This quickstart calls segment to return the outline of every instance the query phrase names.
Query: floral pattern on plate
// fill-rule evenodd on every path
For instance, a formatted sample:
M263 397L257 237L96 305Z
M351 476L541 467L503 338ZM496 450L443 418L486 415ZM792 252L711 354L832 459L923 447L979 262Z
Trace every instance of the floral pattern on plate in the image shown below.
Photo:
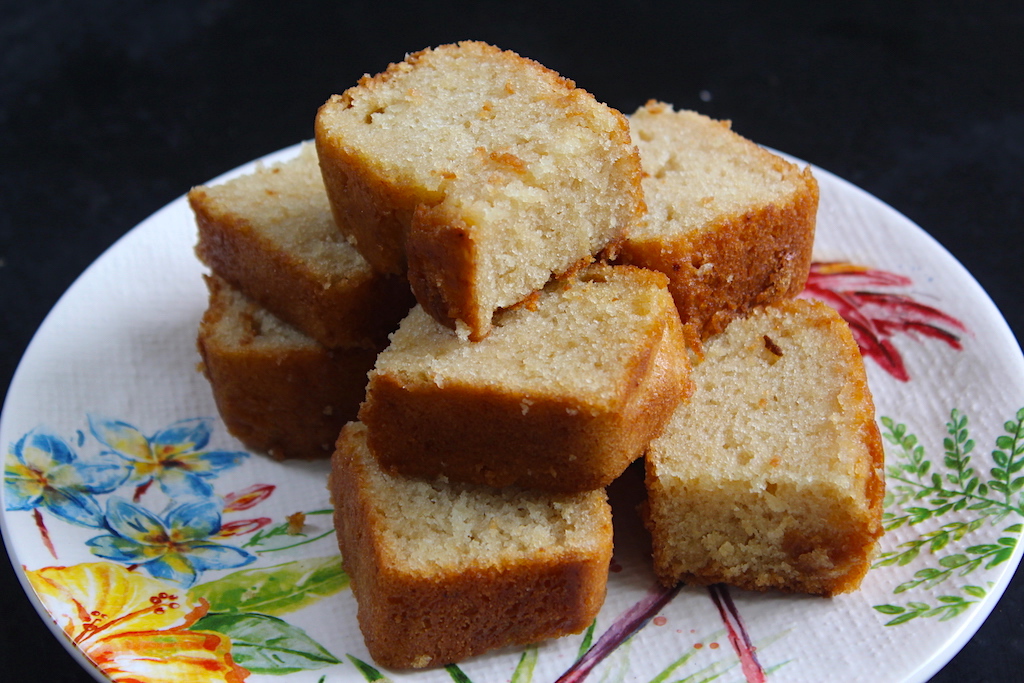
M190 252L195 233L186 203L179 199L131 232L74 285L37 334L13 383L0 427L5 454L2 522L10 550L30 591L61 637L100 677L113 681L287 681L318 683L404 679L428 681L577 681L820 680L847 672L877 680L924 680L950 657L994 605L1019 561L1024 497L1024 380L1024 359L997 312L966 272L909 221L842 181L816 168L822 195L815 263L804 294L831 303L849 322L866 358L886 447L888 491L881 551L860 592L832 599L749 593L720 586L661 588L654 581L639 519L616 519L616 546L605 607L586 633L480 657L441 669L415 672L382 672L369 660L355 622L353 601L331 529L325 462L283 463L239 449L218 420L197 416L216 412L206 383L194 370L194 333L205 302L198 265ZM118 286L125 279L147 282L137 293ZM294 147L264 161L296 153ZM89 306L102 294L103 309Z

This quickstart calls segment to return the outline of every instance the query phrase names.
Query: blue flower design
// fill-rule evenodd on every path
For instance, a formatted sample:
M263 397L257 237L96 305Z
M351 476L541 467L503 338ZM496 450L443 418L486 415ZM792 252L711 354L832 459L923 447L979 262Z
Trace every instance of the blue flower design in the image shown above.
M212 496L213 488L206 480L214 477L223 470L240 464L249 454L241 451L204 451L211 436L211 421L202 417L178 421L148 437L133 426L124 422L89 415L90 430L98 440L127 462L132 471L131 480L142 490L155 480L164 492L173 499L188 497L206 498Z
M10 448L5 460L4 479L8 510L29 510L43 508L60 518L78 525L100 528L105 524L103 511L92 496L112 491L122 484L130 474L130 469L120 460L102 455L87 460L78 456L69 444L58 436L36 429L26 434Z
M131 565L139 565L155 578L169 580L190 588L204 571L239 567L254 562L256 556L240 548L220 544L211 540L221 529L221 515L218 505L210 500L195 500L173 507L164 516L159 516L137 505L115 496L107 500L106 525L112 534L93 538L86 543L94 554L103 558Z

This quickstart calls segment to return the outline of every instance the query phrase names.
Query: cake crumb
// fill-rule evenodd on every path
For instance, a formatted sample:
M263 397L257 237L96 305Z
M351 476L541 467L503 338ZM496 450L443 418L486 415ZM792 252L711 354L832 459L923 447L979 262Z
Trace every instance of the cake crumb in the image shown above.
M783 356L783 352L781 348L767 335L763 335L764 344L766 349L776 356L781 357Z
M287 516L287 533L290 535L300 535L303 531L305 524L305 513L301 512L297 512Z

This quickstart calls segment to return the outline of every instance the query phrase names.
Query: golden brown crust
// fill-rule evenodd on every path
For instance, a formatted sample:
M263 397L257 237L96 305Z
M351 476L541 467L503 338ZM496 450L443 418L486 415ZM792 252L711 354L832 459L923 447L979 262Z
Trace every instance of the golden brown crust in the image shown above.
M838 400L848 451L857 453L855 459L842 463L854 483L841 499L820 507L819 514L827 517L801 520L786 530L779 549L785 558L776 565L760 565L755 562L726 566L708 554L697 567L676 557L674 547L684 542L673 536L680 532L680 520L672 518L670 499L677 499L684 493L671 482L663 484L659 477L655 455L649 454L646 463L646 483L650 499L644 510L644 521L652 536L655 574L663 585L670 586L680 581L698 585L725 583L749 590L775 590L831 596L856 590L870 567L883 529L881 522L884 492L884 455L872 398L858 347L848 326L837 313L821 302L802 300L787 300L774 303L772 308L789 313L800 311L806 325L827 328L830 340L827 351L845 371L843 386L838 389ZM753 509L754 501L743 498L750 493L738 495L734 503L734 509ZM721 542L743 545L743 533L731 538L723 529ZM786 453L789 458L818 457L813 453ZM815 495L809 489L804 495Z
M334 520L344 565L358 604L358 621L371 657L381 666L399 669L446 665L498 647L520 645L582 631L592 622L603 603L611 554L611 517L607 506L593 512L604 516L600 537L591 552L552 552L500 566L461 566L428 575L417 572L383 550L379 536L385 523L368 490L363 460L353 453L352 432L356 425L345 426L338 440L329 483L335 509Z
M447 216L439 209L420 206L416 210L406 243L409 282L416 299L429 315L449 327L455 328L455 320L463 320L472 331L469 339L478 341L484 337L480 331L489 328L491 323L490 313L483 320L477 302L475 287L479 258L473 233L460 218Z
M641 183L642 171L638 154L631 144L628 121L621 113L598 104L591 95L566 78L532 60L485 43L466 41L418 51L374 76L364 76L357 85L329 99L318 111L315 127L316 144L324 180L336 222L363 256L378 271L395 274L407 273L418 301L433 318L454 329L458 320L465 324L476 342L489 333L493 311L489 303L484 303L476 287L479 259L473 235L475 228L461 216L438 210L446 192L442 189L432 191L389 176L368 151L356 149L331 131L329 119L339 111L350 108L369 93L388 86L397 76L410 72L436 52L469 49L496 59L513 60L518 68L531 71L551 88L550 102L569 116L592 116L596 104L616 123L605 130L609 148L623 150L614 163L617 186L614 191L622 206L615 217L619 233L598 249L610 258L616 256L623 232L643 215L645 208ZM491 150L488 157L496 164L522 172L522 161L510 153ZM432 173L446 174L443 169L432 169ZM551 273L559 277L561 266Z
M698 343L722 331L731 320L741 317L754 308L797 295L804 288L810 267L819 195L817 183L808 169L802 172L803 188L782 205L770 204L739 215L724 216L704 229L671 237L627 239L620 251L621 261L666 273L670 280L670 288L689 338ZM701 269L705 264L713 264L713 268Z
M769 185L778 177L778 187L793 187L778 202L752 203L744 210L721 214L706 225L680 226L679 233L655 234L641 230L629 236L621 250L621 261L665 272L672 281L670 286L689 336L699 354L702 341L722 331L731 320L741 317L754 308L797 295L804 286L810 266L819 196L818 187L810 169L799 170L795 165L731 131L730 121L718 121L687 111L674 112L671 105L651 100L633 115L641 140L642 155L653 168L643 170L658 174L671 145L683 145L682 154L735 156L737 163L761 169ZM668 214L688 213L687 203L698 201L687 186L681 186L677 208L668 197L653 201L670 203ZM703 146L715 140L731 149L712 152ZM708 186L708 197L699 200L715 202L714 188ZM672 181L664 181L665 192L672 192Z
M413 304L414 300L403 277L388 277L362 270L343 281L331 282L314 272L302 260L280 248L254 228L247 219L229 211L221 211L203 187L192 188L188 195L198 228L197 256L216 273L272 313L328 348L362 347L373 348L386 338Z
M355 416L365 391L366 374L373 366L377 351L361 349L330 351L312 344L285 349L270 350L250 344L233 345L221 343L216 332L217 326L228 313L224 299L219 294L226 284L219 279L206 277L210 293L210 304L200 323L197 346L202 359L201 370L210 382L219 412L229 432L251 449L267 453L279 460L288 458L309 459L329 457L341 427Z
M518 395L490 386L423 383L409 386L392 376L373 372L359 418L369 429L369 446L385 470L414 476L446 476L450 479L499 487L515 484L548 491L569 493L604 488L627 468L661 431L677 405L692 391L684 339L677 317L672 310L623 377L614 406L584 405L568 395Z
M356 248L375 270L382 273L400 276L406 274L405 236L417 204L431 201L431 196L412 193L379 176L374 163L343 144L325 130L325 117L318 115L315 122L315 141L322 174L335 222ZM322 113L334 107L344 106L345 97L334 95L319 109Z
M860 372L850 374L846 394L842 397L845 404L853 407L858 433L856 437L865 447L865 454L856 464L857 479L863 483L867 511L857 528L841 550L842 557L837 560L849 567L848 571L829 585L826 594L832 595L856 590L870 567L877 541L884 533L882 523L885 489L884 466L885 456L875 411L874 402L863 367L863 360L856 341L848 325L835 313L832 324L835 334L841 339L847 362L853 367L860 368Z

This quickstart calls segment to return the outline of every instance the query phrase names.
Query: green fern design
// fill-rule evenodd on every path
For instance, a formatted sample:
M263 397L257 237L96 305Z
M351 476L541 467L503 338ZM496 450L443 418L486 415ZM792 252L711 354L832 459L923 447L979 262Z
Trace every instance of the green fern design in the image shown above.
M968 417L955 408L951 411L943 444L944 452L941 467L935 467L914 435L908 432L906 426L882 416L883 437L896 447L897 463L889 467L887 473L888 487L885 508L897 507L900 511L883 513L883 527L887 531L932 520L952 512L960 512L963 518L943 524L880 555L873 567L906 566L924 551L934 555L986 524L997 525L1009 515L1024 515L1024 421L1024 408L1020 408L1013 419L1004 423L1005 433L997 438L991 457L993 466L983 473L974 461L975 441L969 437ZM995 542L975 544L938 560L938 567L926 567L915 572L913 578L898 585L893 591L897 595L914 589L931 590L954 575L966 576L980 567L992 568L1011 558L1024 525L1012 524L1004 528ZM941 621L956 617L977 601L958 596L939 596L937 606L915 601L904 605L877 605L875 610L895 616L887 625L898 625L920 617L939 617ZM975 585L962 588L970 598L984 597L984 590Z
M372 665L349 654L345 655L349 660L357 669L368 683L390 683L390 679L386 677Z
M996 448L991 455L995 466L988 471L992 478L983 482L981 473L972 466L972 454L975 444L968 434L968 418L957 410L952 410L947 425L943 463L947 471L944 475L935 470L915 436L907 432L905 425L896 423L890 418L882 416L883 438L898 447L897 455L900 462L888 468L889 491L886 496L885 507L900 506L902 514L887 512L883 515L883 524L886 531L936 518L949 512L972 511L973 520L948 524L927 536L934 537L932 552L940 550L949 542L979 528L987 517L994 525L1010 514L1024 515L1024 496L1020 492L1024 485L1024 476L1015 476L1024 466L1024 407L1016 413L1016 420L1005 422L1006 434L996 438Z
M979 586L969 585L961 589L970 599L955 595L944 595L937 598L937 605L914 601L908 602L905 606L892 604L877 605L873 608L883 614L895 616L887 622L885 626L893 626L906 623L917 618L939 617L939 621L946 621L959 616L987 594L986 589Z

